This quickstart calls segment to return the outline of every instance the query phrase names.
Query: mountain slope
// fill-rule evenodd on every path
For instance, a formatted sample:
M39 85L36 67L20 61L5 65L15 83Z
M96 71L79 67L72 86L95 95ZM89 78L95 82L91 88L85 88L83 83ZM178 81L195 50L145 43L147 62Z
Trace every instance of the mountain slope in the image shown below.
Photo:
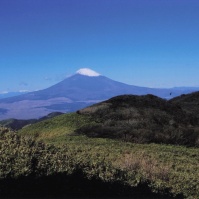
M73 113L71 114L66 114L35 124L29 126L21 130L19 134L27 135L29 139L31 135L35 135L38 140L42 140L48 143L52 143L59 146L58 151L49 144L49 150L41 149L45 156L41 156L40 153L35 153L35 150L29 150L28 152L34 152L39 163L43 162L47 164L36 164L36 169L42 167L42 171L48 171L48 177L46 183L44 183L45 187L50 183L53 191L58 185L65 188L71 185L70 180L65 184L61 176L51 184L52 181L51 172L55 177L58 171L63 175L69 171L75 171L82 169L85 178L94 179L101 179L112 184L116 181L136 187L145 182L153 191L158 192L177 195L177 198L197 198L199 192L197 188L198 184L199 170L198 164L199 157L198 148L157 144L139 144L129 143L107 139L89 138L85 136L76 136L72 135L73 131L89 122L89 116ZM19 168L18 173L24 172L27 167L23 154L24 150L20 150L17 157L13 160L18 162L19 157L23 158L22 162L24 167L17 163L17 167L13 167L15 172ZM12 158L16 150L14 137L14 141L10 140L6 140L5 146L8 146L7 142L11 143L12 148L10 157ZM9 168L13 166L7 157L4 168ZM72 191L76 186L76 182L81 179L76 174L76 179ZM93 186L88 189L89 197L93 189ZM129 197L135 197L134 190ZM45 155L45 154L53 151L52 155ZM30 153L26 158L32 159ZM20 187L24 193L24 186L20 186ZM3 153L7 152L7 147L6 150L2 150ZM66 160L64 166L62 161ZM141 193L146 190L142 188ZM34 174L33 179L37 179ZM121 192L121 187L117 187ZM54 192L59 197L58 192ZM138 199L141 195L136 195ZM46 192L49 193L49 187ZM36 189L32 189L34 193ZM27 144L27 139L25 138ZM21 147L16 148L21 149Z
M21 120L15 119L9 119L0 121L0 125L3 125L1 126L9 128L13 130L18 130L24 127L24 126L36 123L42 121L58 116L64 114L59 112L58 112L54 112L49 114L48 115L38 119Z
M178 124L184 123L185 118L189 124L189 117L184 118L180 114L185 114L182 110L169 102L151 95L147 96L120 96L109 100L91 107L96 109L80 110L79 114L76 113L66 114L44 121L34 124L22 129L19 134L26 136L35 135L38 140L42 140L46 142L55 144L60 147L58 152L54 147L49 146L49 150L42 150L42 152L51 152L53 149L53 154L44 157L36 153L39 163L44 160L47 165L47 171L51 171L55 177L58 171L64 174L72 168L75 172L77 168L83 170L84 178L101 179L112 184L115 182L121 182L136 187L145 182L154 191L176 196L176 198L197 198L199 193L198 184L199 170L198 163L199 157L198 148L157 144L138 144L109 139L89 138L85 136L81 136L74 135L74 131L88 125L95 127L96 122L100 123L107 114L117 115L113 113L123 109L129 110L130 107L136 109L144 109L144 114L150 114L149 109L153 109L157 111L165 112L172 117L178 118L177 113L179 114ZM54 181L53 188L58 185L66 189L71 183L65 185L63 180L59 176L58 181ZM93 117L96 111L100 112L100 108L102 112L100 117ZM10 168L11 162L7 161L5 168ZM45 186L55 178L47 179ZM37 164L37 169L41 165L43 170L45 164ZM66 158L67 161L64 167L62 161ZM130 196L135 198L135 192L133 191ZM132 116L136 116L136 111L132 111ZM111 109L110 113L106 110L108 106ZM89 186L89 197L92 189ZM76 178L75 185L80 178ZM52 166L57 169L48 169ZM17 150L9 150L14 153ZM19 171L25 171L21 167ZM11 141L12 146L16 143ZM127 116L126 124L129 122ZM141 193L146 190L142 188ZM117 186L117 189L121 190L121 188ZM6 142L5 147L9 146ZM8 150L2 150L3 152Z
M100 100L107 99L111 97L123 94L133 94L137 95L152 94L164 98L170 98L178 95L183 92L184 93L189 92L198 88L189 88L179 89L175 88L167 89L159 89L143 87L129 85L116 81L110 79L104 76L89 76L78 74L76 74L48 88L38 91L32 92L22 95L0 100L0 102L4 102L11 103L18 101L27 100L46 100L54 98L61 98L63 97L68 99L68 102L74 101L95 100Z
M135 86L129 85L119 82L112 80L104 76L97 74L96 72L89 69L81 69L74 75L65 79L57 84L43 90L32 92L22 95L4 99L0 99L0 120L11 118L20 119L27 119L38 118L48 114L52 112L72 112L85 107L93 104L110 98L118 95L129 94L141 95L148 94L152 94L166 99L174 97L179 95L183 93L188 93L193 90L187 89L158 89L142 87Z
M75 140L76 135L85 135L92 138L107 138L119 140L136 143L160 143L178 145L195 146L199 146L199 132L197 128L198 123L194 115L188 114L181 109L181 107L175 105L170 102L152 95L139 96L131 95L121 95L80 110L76 113L66 114L28 126L19 131L20 133L26 135L28 132L28 135L38 136L38 139L41 139L52 142L62 142L62 144L68 135L73 136Z
M14 97L5 99L0 101L1 102L13 103L13 102L25 100L46 100L54 98L59 98L64 97L70 99L69 102L72 100L78 101L91 100L100 100L109 98L111 96L115 96L121 94L126 94L130 92L134 92L136 94L142 94L146 92L160 92L160 95L169 91L159 89L159 90L129 85L115 81L103 76L93 77L89 77L84 75L76 74L62 81L61 82L46 89L34 92L28 93L24 95Z
M182 109L188 113L192 113L192 114L196 115L196 116L198 119L199 122L199 92L195 92L193 93L185 95L182 95L172 99L169 101L172 103L182 107Z
M90 137L97 137L106 138L121 139L127 141L139 143L149 143L153 142L156 143L175 144L179 144L193 146L197 145L199 137L199 133L194 128L198 122L196 117L192 114L188 114L182 110L180 106L175 105L170 102L157 97L152 95L139 96L131 95L125 95L112 98L108 100L91 106L78 111L77 113L81 115L86 115L91 117L94 121L99 123L94 126L88 125L81 128L77 130L77 134L84 134Z
M2 99L16 96L24 94L28 92L29 91L23 91L21 92L6 92L0 93L0 99Z

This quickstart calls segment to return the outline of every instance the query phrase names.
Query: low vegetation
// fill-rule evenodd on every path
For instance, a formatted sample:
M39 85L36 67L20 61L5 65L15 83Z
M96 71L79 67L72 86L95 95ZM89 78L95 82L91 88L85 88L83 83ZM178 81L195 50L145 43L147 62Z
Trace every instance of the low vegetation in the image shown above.
M25 127L16 133L12 132L8 129L2 127L0 134L0 196L9 194L11 189L14 194L22 195L30 193L48 193L56 195L60 193L66 196L72 194L81 196L85 194L85 196L127 196L140 198L143 193L149 197L154 198L178 198L197 199L199 195L199 148L197 148L197 132L195 128L197 124L197 120L193 115L185 113L181 108L153 96L148 96L144 98L127 96L114 98L110 100L87 108L75 113L65 114L33 124ZM131 132L137 132L136 136ZM159 136L163 137L157 141ZM119 131L123 128L126 131ZM106 131L101 130L106 127ZM137 131L130 131L133 129Z
M51 176L61 174L67 177L79 172L87 179L93 180L94 179L99 180L105 183L119 183L124 186L135 187L146 185L155 193L170 195L188 198L197 198L199 187L199 165L198 167L199 156L198 149L151 144L147 145L140 144L124 143L117 141L105 139L88 138L83 136L73 137L66 137L64 144L55 146L39 142L25 136L19 136L14 133L9 133L5 134L1 134L0 151L0 167L1 175L0 177L1 193L7 188L3 182L7 179L11 178L16 180L28 178L32 180L38 179L45 176Z
M199 146L199 132L198 128L195 128L198 122L197 118L192 114L188 114L179 107L167 101L152 95L142 96L125 95L112 98L106 101L81 110L76 113L89 116L97 123L94 125L88 124L76 130L77 134L83 134L92 137L96 137L118 139L135 143L159 143L192 146Z

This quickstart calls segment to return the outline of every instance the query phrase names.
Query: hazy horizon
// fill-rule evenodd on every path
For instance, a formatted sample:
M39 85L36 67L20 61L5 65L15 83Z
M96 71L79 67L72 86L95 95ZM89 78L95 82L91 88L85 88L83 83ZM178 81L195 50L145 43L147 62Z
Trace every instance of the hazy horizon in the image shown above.
M187 0L128 0L124 1L120 0L72 0L40 0L1 0L0 5L0 71L1 75L0 84L0 93L10 92L24 90L32 91L46 88L56 83L73 74L81 68L89 68L114 80L133 85L156 88L187 87L199 87L198 77L199 69L199 47L199 28L198 24L199 16L199 2L195 0L185 1Z

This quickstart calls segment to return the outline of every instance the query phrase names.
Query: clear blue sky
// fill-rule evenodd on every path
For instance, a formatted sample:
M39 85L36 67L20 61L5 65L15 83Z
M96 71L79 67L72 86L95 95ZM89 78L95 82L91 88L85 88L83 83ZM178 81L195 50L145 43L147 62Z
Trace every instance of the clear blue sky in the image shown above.
M88 67L110 78L130 84L139 86L158 87L193 86L199 86L199 0L188 0L0 0L0 93L4 91L33 90L45 88L58 82L70 75L80 68Z

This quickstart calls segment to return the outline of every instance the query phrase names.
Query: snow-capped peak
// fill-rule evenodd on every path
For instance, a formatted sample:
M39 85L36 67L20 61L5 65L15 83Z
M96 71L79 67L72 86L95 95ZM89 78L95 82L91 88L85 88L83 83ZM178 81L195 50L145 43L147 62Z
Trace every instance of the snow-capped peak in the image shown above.
M83 69L79 69L76 73L77 74L88 76L92 76L92 77L96 76L100 76L100 74L88 68L81 68Z

